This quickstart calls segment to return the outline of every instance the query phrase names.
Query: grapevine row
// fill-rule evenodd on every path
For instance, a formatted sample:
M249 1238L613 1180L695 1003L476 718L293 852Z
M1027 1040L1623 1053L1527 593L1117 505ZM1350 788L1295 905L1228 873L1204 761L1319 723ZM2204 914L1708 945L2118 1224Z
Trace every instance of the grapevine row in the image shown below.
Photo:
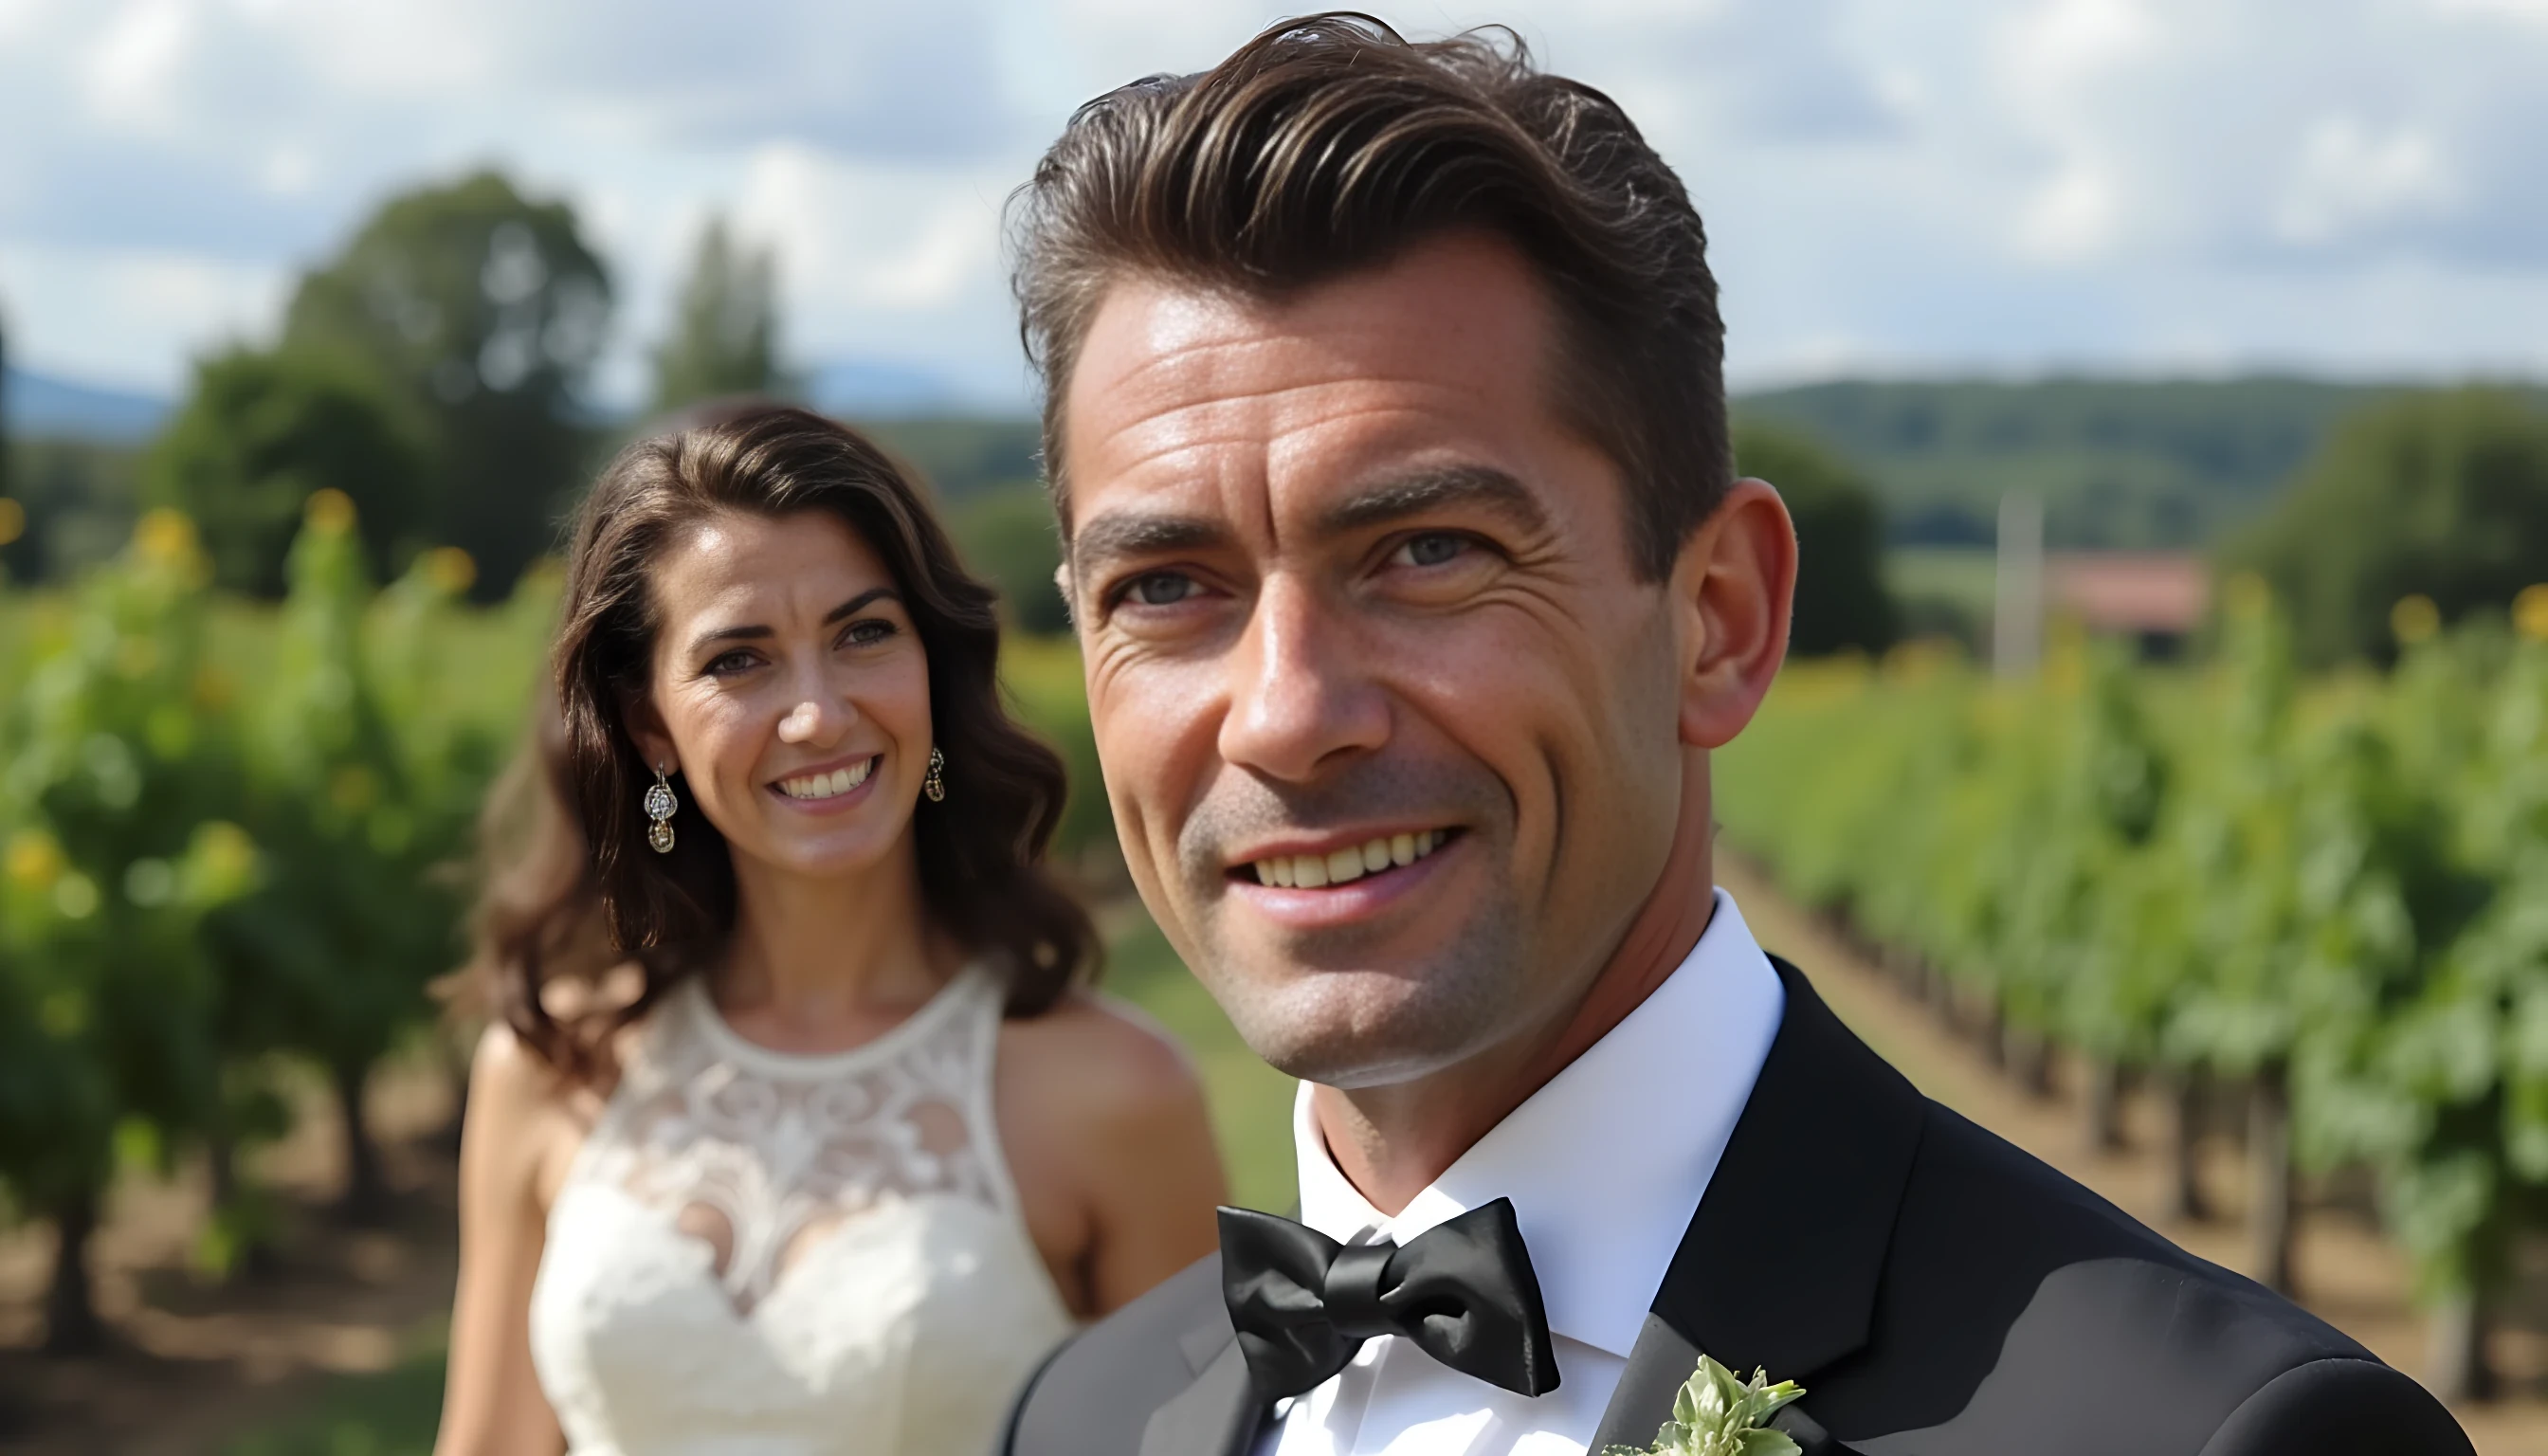
M2136 1075L2168 1092L2187 1128L2206 1085L2245 1094L2260 1276L2289 1287L2293 1172L2369 1171L2386 1230L2406 1249L2436 1319L2433 1382L2453 1397L2485 1393L2484 1321L2519 1234L2548 1215L2548 588L2532 588L2502 621L2439 633L2412 599L2399 613L2404 656L2391 675L2300 683L2285 616L2252 581L2231 584L2215 659L2202 671L2138 666L2116 644L2067 638L2030 678L1991 680L1929 648L1903 648L1878 667L1852 660L1791 667L1755 725L1721 757L1715 788L1726 836L1809 905L1841 918L1933 999L1984 1031L1992 1050L2040 1085L2048 1047L2065 1048L2084 1066L2091 1137L2112 1139L2116 1088ZM2178 1139L2178 1211L2200 1212L2188 1138Z

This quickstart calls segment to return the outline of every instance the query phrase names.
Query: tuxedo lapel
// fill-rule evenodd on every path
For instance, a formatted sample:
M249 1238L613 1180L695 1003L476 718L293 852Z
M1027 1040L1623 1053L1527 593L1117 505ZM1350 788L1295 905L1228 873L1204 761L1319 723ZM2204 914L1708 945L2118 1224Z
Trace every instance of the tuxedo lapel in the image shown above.
M1613 1444L1648 1447L1702 1352L1747 1376L1755 1369L1808 1385L1808 1395L1774 1421L1810 1453L1841 1450L1809 1415L1811 1375L1864 1345L1894 1218L1919 1140L1926 1105L1918 1092L1844 1027L1794 967L1773 956L1786 995L1783 1018L1746 1106L1660 1286L1591 1449Z
M1256 1398L1241 1349L1225 1317L1201 1323L1180 1341L1182 1351L1197 1374L1193 1382L1154 1411L1145 1426L1138 1456L1245 1456L1262 1422L1267 1404Z

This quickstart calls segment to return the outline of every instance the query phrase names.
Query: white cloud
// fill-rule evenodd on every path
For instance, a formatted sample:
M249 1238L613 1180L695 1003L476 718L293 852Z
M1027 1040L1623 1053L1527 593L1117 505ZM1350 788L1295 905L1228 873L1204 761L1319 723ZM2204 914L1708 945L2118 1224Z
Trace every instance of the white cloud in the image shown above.
M12 283L8 304L13 363L54 369L82 379L169 395L181 389L191 358L223 343L267 337L284 302L290 278L283 269L228 264L173 252L24 247L0 243L0 278ZM19 352L18 339L41 341L44 350Z
M2323 243L2357 228L2443 213L2457 199L2458 187L2431 136L2412 126L2378 135L2353 116L2327 117L2309 129L2297 163L2273 215L2277 232L2297 245Z
M1507 19L1550 64L1617 95L1689 183L1710 223L1738 376L1871 366L1902 369L2264 360L2331 369L2548 366L2548 206L2532 138L2548 134L2547 0L1414 0L1391 12L1412 34ZM1264 0L959 0L924 8L865 0L731 0L712 14L669 0L0 0L0 288L19 359L118 379L175 382L190 351L270 320L295 269L330 250L391 191L491 161L574 205L613 267L622 314L605 381L628 396L700 220L722 210L780 250L788 336L800 358L910 362L987 391L1015 392L1021 375L997 248L999 205L1079 101L1139 74L1204 67L1287 9Z

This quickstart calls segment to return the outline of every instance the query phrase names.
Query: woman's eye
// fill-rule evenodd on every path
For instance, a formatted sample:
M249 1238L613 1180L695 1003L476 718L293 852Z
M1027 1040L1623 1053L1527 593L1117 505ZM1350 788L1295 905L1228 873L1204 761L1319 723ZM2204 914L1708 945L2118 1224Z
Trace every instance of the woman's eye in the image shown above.
M720 677L746 670L753 665L753 654L738 650L722 654L708 663L703 670L705 676Z
M893 635L895 630L893 624L880 620L867 619L854 622L844 635L844 642L855 645L866 645L881 641Z
M1464 553L1469 547L1469 542L1461 536L1445 532L1431 532L1410 537L1400 546L1397 554L1404 564L1416 567L1428 567L1442 565Z
M1125 599L1144 606L1166 606L1185 600L1195 592L1197 585L1192 578L1179 573L1159 572L1144 575L1134 580L1125 592Z

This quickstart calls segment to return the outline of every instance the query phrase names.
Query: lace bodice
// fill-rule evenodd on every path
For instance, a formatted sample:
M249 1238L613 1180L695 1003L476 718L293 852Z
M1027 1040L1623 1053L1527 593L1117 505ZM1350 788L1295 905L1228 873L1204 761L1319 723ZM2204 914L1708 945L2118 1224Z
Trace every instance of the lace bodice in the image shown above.
M886 1037L834 1056L792 1056L751 1045L724 1024L700 981L682 984L656 1012L554 1205L530 1309L533 1363L576 1456L791 1456L812 1452L927 1456L987 1450L1012 1393L1072 1322L1023 1225L992 1121L991 1080L1003 992L993 976L972 969Z

